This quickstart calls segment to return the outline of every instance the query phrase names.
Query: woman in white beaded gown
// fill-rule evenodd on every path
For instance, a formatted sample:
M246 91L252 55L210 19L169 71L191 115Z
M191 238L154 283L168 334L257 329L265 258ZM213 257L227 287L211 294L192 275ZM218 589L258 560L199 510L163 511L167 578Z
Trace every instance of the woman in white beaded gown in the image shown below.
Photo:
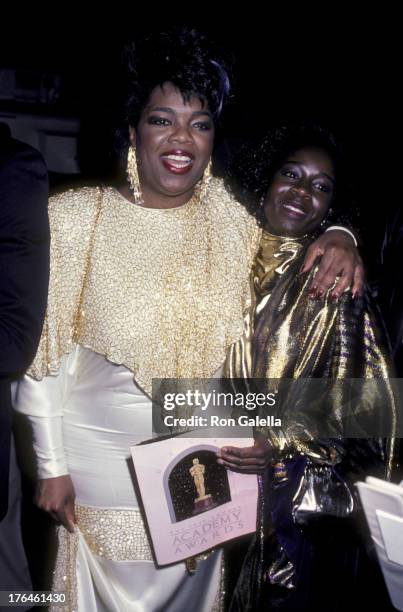
M198 34L186 30L175 37L146 42L142 52L136 49L136 65L131 65L133 84L127 103L128 147L128 184L117 190L111 187L71 190L51 198L49 209L52 235L51 270L47 315L38 354L28 374L17 389L16 410L29 416L38 466L37 504L61 523L53 590L66 592L68 605L59 609L84 611L201 612L222 609L221 551L213 552L198 564L197 572L190 576L184 563L162 568L155 566L141 516L130 469L129 447L151 436L151 388L153 377L210 377L220 368L230 345L240 337L243 327L243 315L249 299L249 272L261 233L253 218L227 193L221 181L210 176L210 159L213 147L215 125L229 90L226 69ZM261 470L267 460L257 445L249 450Z

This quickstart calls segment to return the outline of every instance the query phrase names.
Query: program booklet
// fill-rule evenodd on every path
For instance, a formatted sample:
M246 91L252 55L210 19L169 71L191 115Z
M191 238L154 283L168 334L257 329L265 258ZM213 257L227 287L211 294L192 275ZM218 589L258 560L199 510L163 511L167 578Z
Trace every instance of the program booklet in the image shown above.
M218 464L216 453L222 446L253 446L253 437L232 438L194 438L187 434L130 447L157 564L164 565L175 563L218 546L229 540L256 531L258 488L257 476L233 472Z
M357 485L364 510L386 584L392 603L396 609L403 610L403 486L373 477L367 477L365 482L358 482Z

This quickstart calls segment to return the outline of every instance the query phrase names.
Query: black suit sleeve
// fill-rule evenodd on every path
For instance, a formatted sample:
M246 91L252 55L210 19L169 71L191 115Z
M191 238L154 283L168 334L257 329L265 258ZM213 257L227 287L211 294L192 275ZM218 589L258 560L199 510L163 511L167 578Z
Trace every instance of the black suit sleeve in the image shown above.
M48 186L46 166L40 154L30 147L17 143L8 157L0 156L0 380L14 377L25 371L34 358L42 328L46 304L49 269L49 228L47 212Z

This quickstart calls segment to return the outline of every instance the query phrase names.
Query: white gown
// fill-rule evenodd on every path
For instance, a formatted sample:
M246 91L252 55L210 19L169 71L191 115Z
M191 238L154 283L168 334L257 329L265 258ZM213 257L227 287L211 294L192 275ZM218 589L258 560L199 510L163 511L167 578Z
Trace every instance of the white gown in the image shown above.
M17 410L28 415L32 425L40 479L70 473L76 493L76 534L70 535L62 526L59 531L59 547L53 590L65 590L69 596L69 609L81 612L186 612L208 612L222 609L222 556L218 550L201 560L195 573L191 576L183 563L159 569L155 566L139 510L131 473L130 446L151 437L152 427L151 402L133 382L133 373L123 366L113 364L101 355L77 345L71 354L64 357L58 377L49 376L40 381L25 377L18 387L15 404Z

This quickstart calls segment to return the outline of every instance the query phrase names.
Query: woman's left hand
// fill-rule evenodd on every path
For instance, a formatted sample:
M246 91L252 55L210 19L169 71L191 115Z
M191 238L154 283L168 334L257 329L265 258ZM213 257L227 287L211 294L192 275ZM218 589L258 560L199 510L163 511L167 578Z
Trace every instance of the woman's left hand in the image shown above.
M270 463L271 459L271 446L267 439L263 435L258 434L252 447L239 447L225 446L219 450L217 462L227 468L233 471L249 474L262 474Z
M364 266L358 250L349 234L339 230L333 230L324 233L309 247L300 273L309 271L315 263L318 257L322 257L318 269L312 281L311 292L312 297L320 298L332 287L338 277L337 283L332 292L332 298L337 299L346 289L351 288L353 297L362 294L364 279Z

